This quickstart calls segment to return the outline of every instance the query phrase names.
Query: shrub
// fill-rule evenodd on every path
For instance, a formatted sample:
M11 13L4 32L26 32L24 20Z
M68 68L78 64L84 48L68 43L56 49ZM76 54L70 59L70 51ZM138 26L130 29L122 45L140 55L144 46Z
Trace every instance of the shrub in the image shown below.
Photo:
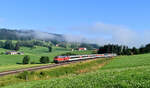
M19 74L18 76L17 74L17 78L25 80L28 80L29 76L28 78L29 74L29 72L28 71L24 71L24 72Z
M41 77L42 76L45 76L49 74L46 72L40 72Z
M49 57L45 56L43 56L40 58L40 62L45 64L48 63L49 63Z
M25 56L23 59L23 64L29 64L30 58L29 56Z
M3 55L4 53L5 52L1 52L0 55Z

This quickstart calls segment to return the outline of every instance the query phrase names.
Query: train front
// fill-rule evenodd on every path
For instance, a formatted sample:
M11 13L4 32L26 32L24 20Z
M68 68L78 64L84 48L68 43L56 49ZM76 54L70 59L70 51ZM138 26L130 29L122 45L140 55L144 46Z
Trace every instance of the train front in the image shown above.
M67 56L58 56L54 57L54 63L56 63L65 62L69 60L69 57Z
M59 63L59 57L58 56L54 57L53 63L54 62L55 63Z

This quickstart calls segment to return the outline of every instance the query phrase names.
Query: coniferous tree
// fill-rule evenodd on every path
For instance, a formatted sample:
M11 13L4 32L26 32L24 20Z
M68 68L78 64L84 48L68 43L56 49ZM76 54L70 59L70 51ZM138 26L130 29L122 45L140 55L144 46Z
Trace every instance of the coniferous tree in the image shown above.
M145 47L143 46L142 45L139 49L139 53L141 54L145 53Z
M99 54L110 53L115 53L119 55L131 55L132 53L130 49L126 46L122 46L110 44L106 45L100 47L98 52ZM135 52L138 53L138 51Z
M132 55L132 53L130 49L127 49L126 51L126 55Z
M0 42L0 48L3 48L4 46L4 44L1 40Z
M11 40L7 40L6 42L5 40L5 44L4 48L7 49L14 50L14 46Z
M14 50L18 51L20 48L19 43L16 43Z
M52 47L50 45L48 48L49 53L50 52L52 52Z
M133 54L139 54L139 50L135 47L133 47L131 51L132 51Z

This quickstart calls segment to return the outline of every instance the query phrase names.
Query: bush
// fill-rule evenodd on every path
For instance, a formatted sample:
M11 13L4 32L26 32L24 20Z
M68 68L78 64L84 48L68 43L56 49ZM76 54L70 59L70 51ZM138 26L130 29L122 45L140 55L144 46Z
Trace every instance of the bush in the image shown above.
M0 55L3 55L4 53L5 52L1 52Z
M40 76L45 76L49 74L46 72L40 72Z
M43 56L40 58L40 62L44 64L51 62L49 61L49 57L45 56Z
M30 58L29 56L25 56L23 59L23 64L29 64Z

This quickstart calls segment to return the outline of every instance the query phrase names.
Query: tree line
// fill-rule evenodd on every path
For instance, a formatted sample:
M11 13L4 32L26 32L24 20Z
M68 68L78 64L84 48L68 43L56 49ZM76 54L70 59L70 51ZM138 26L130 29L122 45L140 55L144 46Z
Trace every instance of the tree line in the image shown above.
M14 50L18 51L20 48L19 44L18 43L14 44L11 40L8 40L4 42L2 41L0 41L0 48L8 49L13 50Z
M130 48L128 46L116 45L112 44L108 44L108 45L101 46L98 51L99 54L108 53L115 53L119 55L134 55L139 54L150 53L150 44L148 44L145 46L143 46L139 48L134 47Z
M52 50L52 45L49 43L45 43L41 41L34 40L30 41L18 41L15 43L12 42L12 40L6 40L5 42L1 41L0 42L0 48L9 49L10 50L14 50L18 51L20 48L21 47L25 47L34 48L36 46L40 46L47 47L50 53Z

